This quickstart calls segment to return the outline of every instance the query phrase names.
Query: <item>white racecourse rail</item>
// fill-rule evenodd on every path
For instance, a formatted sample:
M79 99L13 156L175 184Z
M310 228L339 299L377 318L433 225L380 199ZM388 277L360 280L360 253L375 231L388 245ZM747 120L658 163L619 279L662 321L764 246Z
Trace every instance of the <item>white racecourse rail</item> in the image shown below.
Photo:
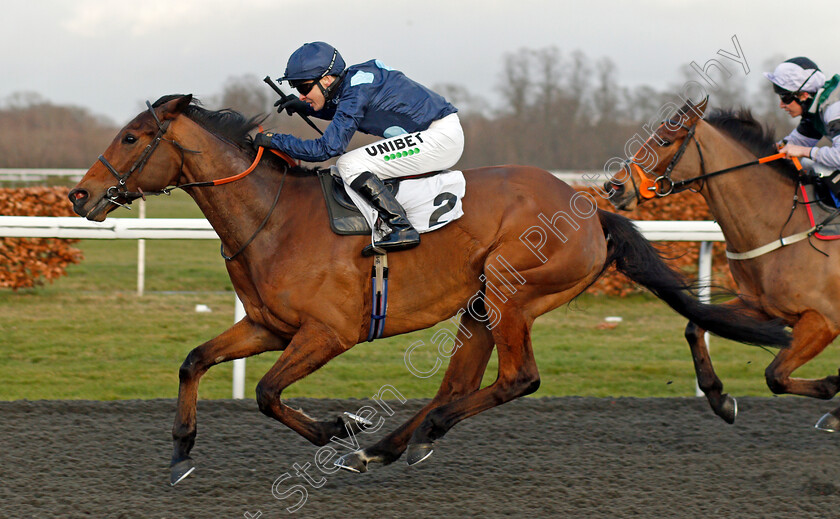
M0 237L26 237L82 239L220 239L207 220L194 218L182 219L138 219L110 218L103 222L91 222L79 217L48 217L0 216ZM707 285L706 281L711 279L711 242L725 240L718 225L711 221L634 221L645 237L652 241L681 241L700 242L699 279L702 285ZM232 398L244 398L245 359L234 360ZM234 322L238 322L245 314L242 303L236 298ZM708 301L708 288L704 288L700 300ZM697 396L702 396L699 388L695 388ZM706 335L707 345L710 338Z

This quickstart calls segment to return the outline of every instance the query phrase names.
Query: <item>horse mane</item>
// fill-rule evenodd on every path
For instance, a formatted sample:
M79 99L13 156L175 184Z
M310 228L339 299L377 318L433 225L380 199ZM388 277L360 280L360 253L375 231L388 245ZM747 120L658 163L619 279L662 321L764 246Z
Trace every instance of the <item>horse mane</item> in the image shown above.
M193 97L190 105L186 107L183 114L201 126L206 130L236 145L253 159L257 156L250 133L256 129L268 116L261 114L250 118L232 109L227 108L216 111L203 108L197 98ZM279 168L284 167L287 163L272 153L263 153L263 160L267 160ZM314 174L315 169L298 166L289 170L290 174L310 175ZM181 96L180 94L164 95L151 105L157 107Z
M749 109L743 108L738 110L732 109L714 109L704 118L707 123L720 130L741 144L758 157L773 155L777 153L774 129L757 121ZM787 178L795 180L798 175L797 171L790 161L778 160L766 164Z

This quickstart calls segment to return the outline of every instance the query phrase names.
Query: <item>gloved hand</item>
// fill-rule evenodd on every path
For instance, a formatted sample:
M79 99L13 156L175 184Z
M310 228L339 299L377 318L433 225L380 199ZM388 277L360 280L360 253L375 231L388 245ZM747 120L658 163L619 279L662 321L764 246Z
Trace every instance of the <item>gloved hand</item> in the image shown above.
M799 171L799 177L800 181L804 184L819 184L823 178L812 169L808 168L804 168Z
M287 114L291 116L295 113L304 113L308 110L309 105L294 95L290 94L285 96L276 102L273 106L277 107L277 112L281 113L285 110Z
M274 134L270 132L266 132L264 133L257 133L253 139L253 143L255 148L263 147L268 149L272 148L271 141Z

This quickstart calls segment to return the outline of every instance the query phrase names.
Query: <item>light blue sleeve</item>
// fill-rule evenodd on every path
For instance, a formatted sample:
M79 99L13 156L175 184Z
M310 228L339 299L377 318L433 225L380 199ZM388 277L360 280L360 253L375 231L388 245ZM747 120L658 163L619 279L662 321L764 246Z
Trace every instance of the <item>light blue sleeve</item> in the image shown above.
M788 143L802 146L811 147L815 146L819 139L815 139L804 136L795 129L787 136L783 140Z
M825 146L817 148L813 153L813 158L817 163L836 170L840 168L840 135L833 137L831 146Z
M822 115L823 117L823 122L828 134L826 137L830 139L832 143L830 146L823 146L816 149L813 153L813 158L817 163L836 170L840 168L840 102L835 102L827 107Z

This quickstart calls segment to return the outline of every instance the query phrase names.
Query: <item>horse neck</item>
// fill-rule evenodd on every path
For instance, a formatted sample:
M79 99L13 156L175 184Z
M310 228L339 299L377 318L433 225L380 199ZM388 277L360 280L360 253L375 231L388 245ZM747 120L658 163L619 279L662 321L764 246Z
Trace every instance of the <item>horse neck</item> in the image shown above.
M290 196L295 189L294 176L284 180L284 173L261 163L254 172L243 178L220 186L185 188L219 236L227 253L232 254L248 240L271 210L280 185L284 182L283 193ZM204 182L230 177L242 172L250 166L252 159L237 146L209 132L196 123L185 117L181 117L171 127L174 139L185 148L201 151L197 154L185 153L184 158L183 175L179 183ZM282 225L285 214L282 203L278 203L272 214L272 226Z
M705 199L713 216L720 226L732 250L743 251L763 245L779 237L779 233L788 219L795 186L793 181L774 171L767 165L757 165L735 170L706 180L700 192ZM698 124L696 137L702 149L706 172L712 172L753 161L758 158L736 141L705 122ZM692 174L700 174L699 157L695 157L696 165Z

